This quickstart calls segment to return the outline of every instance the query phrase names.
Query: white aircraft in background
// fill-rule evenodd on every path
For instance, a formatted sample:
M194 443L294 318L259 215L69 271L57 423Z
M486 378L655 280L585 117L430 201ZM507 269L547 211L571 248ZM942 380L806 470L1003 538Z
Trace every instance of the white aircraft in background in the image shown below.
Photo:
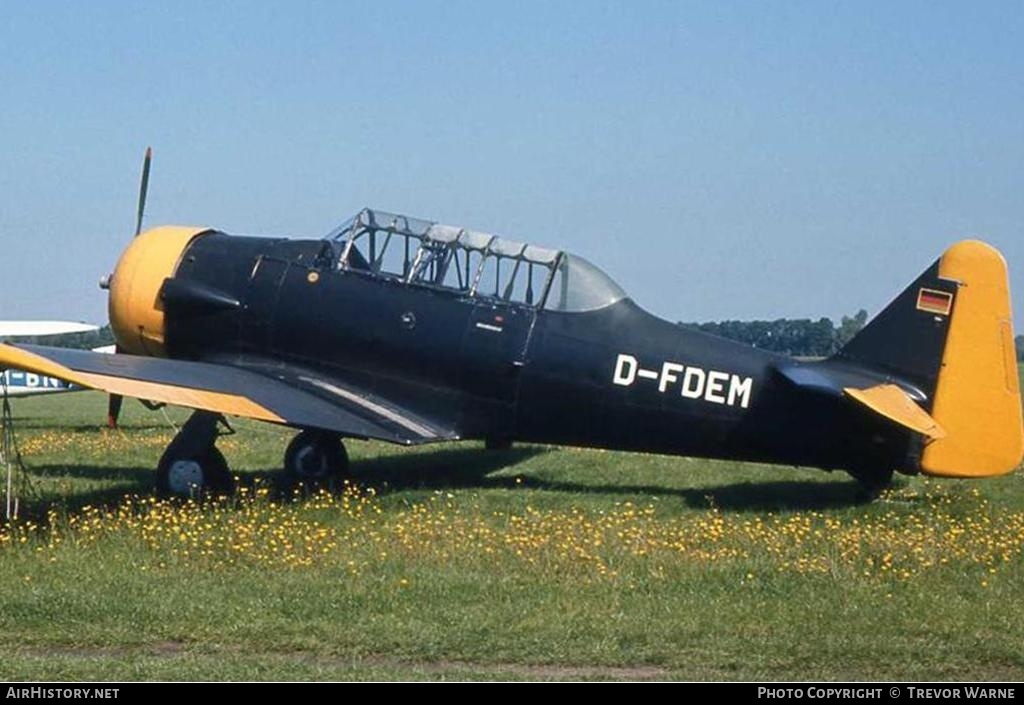
M17 397L59 392L78 391L82 388L59 379L14 369L2 370L3 380L6 386L8 396ZM39 337L63 334L88 332L97 330L98 326L84 323L60 321L0 321L0 339L27 337ZM100 348L95 351L107 352L107 349Z

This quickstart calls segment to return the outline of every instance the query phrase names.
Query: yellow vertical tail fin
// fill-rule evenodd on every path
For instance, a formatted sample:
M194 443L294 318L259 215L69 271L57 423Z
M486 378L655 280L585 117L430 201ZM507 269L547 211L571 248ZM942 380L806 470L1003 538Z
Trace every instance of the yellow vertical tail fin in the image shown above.
M939 262L939 276L958 284L931 413L946 433L945 437L932 440L926 447L921 458L921 469L927 474L951 477L984 477L1004 474L1017 468L1024 454L1024 426L1017 368L1006 262L997 250L983 242L970 240L957 243L946 251Z

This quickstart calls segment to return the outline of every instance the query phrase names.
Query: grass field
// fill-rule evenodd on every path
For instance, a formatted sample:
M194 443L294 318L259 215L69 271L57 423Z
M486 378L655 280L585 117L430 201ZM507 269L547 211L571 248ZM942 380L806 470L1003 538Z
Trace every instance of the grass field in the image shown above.
M220 443L243 488L234 501L205 506L154 501L151 470L184 412L152 413L129 401L120 433L99 429L106 401L100 394L86 393L14 401L18 443L28 470L19 523L0 533L0 678L7 679L880 679L1021 679L1024 675L1024 563L1024 474L971 483L904 478L878 501L861 504L856 485L842 473L532 446L494 453L470 444L407 450L364 441L349 444L356 484L340 494L281 499L273 487L289 431L246 421Z

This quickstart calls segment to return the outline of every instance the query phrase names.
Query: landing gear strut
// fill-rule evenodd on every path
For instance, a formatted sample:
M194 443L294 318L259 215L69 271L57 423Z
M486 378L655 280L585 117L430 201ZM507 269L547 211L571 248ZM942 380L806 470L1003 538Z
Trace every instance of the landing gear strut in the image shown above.
M219 422L226 423L221 415L205 411L195 411L168 446L158 463L156 482L158 494L162 496L175 496L194 497L206 494L230 494L234 488L234 483L223 455L215 446Z
M293 481L307 484L326 483L340 479L347 475L349 464L347 452L340 436L328 432L312 430L303 430L289 443L284 456L284 471L287 477Z

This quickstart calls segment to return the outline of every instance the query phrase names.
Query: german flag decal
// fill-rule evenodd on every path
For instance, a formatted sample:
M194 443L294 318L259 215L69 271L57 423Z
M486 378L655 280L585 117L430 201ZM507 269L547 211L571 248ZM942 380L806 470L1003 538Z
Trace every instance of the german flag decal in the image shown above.
M916 308L920 310L935 314L944 315L949 315L952 306L953 298L953 294L951 293L925 288L921 288L918 295Z

